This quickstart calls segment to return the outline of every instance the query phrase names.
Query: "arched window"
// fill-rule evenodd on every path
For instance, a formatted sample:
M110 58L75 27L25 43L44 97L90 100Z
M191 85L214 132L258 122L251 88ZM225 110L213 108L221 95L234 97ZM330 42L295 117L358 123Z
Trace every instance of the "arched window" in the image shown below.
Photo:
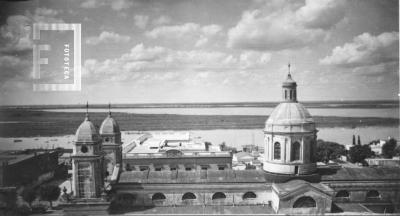
M195 194L191 193L192 192L188 192L186 193L182 196L182 200L191 200L196 199L196 198Z
M243 195L242 199L243 197L243 200L249 199L253 199L257 197L255 193L250 191L251 192L247 192Z
M152 196L152 200L155 201L159 201L167 199L166 198L164 194L162 193L156 193Z
M380 199L380 195L378 191L374 190L370 190L372 191L368 191L366 195L366 198L369 199Z
M275 142L274 147L274 159L276 160L280 160L281 156L281 147L279 142Z
M296 200L294 204L293 203L293 208L311 208L316 207L316 203L314 199L308 196L304 196Z
M294 90L293 93L293 99L296 99L296 90Z
M292 161L299 160L300 160L300 143L298 142L294 142L291 147L291 159Z
M341 198L349 198L350 195L348 191L344 190L339 191L336 195L336 197Z
M287 90L284 90L285 94L285 99L287 99Z
M225 194L221 192L216 192L218 193L214 193L212 197L212 200L216 200L225 199L226 197L226 195Z
M290 90L290 99L292 99L292 90Z

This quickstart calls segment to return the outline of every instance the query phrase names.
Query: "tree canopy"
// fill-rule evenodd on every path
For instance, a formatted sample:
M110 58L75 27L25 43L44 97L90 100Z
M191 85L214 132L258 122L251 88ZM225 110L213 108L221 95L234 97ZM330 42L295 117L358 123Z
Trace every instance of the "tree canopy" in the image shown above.
M350 162L355 163L365 163L365 159L374 155L374 152L372 152L370 146L368 145L355 145L350 148L349 153L350 158Z
M31 204L36 198L36 192L33 187L25 187L22 192L21 195L24 201L26 201L29 205L30 207L31 205Z
M317 141L317 146L316 157L317 161L326 163L330 160L339 158L341 155L345 155L345 148L343 145L333 142L325 141L320 139L318 140Z
M45 185L40 187L40 196L42 200L48 201L50 202L50 206L52 209L52 201L53 201L57 200L60 195L60 188L56 185Z
M391 158L396 155L396 149L397 141L395 139L391 138L390 140L386 141L384 145L382 147L382 156L385 158Z

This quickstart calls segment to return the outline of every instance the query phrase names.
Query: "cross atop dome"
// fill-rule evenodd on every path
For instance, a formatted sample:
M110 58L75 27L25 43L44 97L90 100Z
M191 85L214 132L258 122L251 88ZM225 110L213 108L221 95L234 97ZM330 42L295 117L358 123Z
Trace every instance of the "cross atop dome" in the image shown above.
M89 107L88 102L87 100L86 109L85 121L88 121L89 119L88 109Z
M111 105L110 101L108 106L109 110L109 116L111 116Z

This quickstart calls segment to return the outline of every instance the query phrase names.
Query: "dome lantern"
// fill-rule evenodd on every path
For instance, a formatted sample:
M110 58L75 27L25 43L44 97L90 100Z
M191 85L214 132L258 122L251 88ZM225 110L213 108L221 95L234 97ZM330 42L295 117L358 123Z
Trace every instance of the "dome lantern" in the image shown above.
M283 101L286 102L297 102L297 91L296 86L297 88L297 83L293 80L290 71L290 62L288 65L288 74L286 79L282 84L282 93Z

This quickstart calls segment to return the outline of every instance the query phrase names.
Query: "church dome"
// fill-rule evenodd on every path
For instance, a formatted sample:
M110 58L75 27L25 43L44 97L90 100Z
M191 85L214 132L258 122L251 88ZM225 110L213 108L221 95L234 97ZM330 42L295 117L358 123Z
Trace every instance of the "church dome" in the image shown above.
M77 130L76 133L76 142L97 142L100 138L95 126L94 125L89 119L87 116L86 119L81 124Z
M112 117L110 113L107 118L102 122L100 129L100 134L115 134L120 133L120 130L118 125L116 121Z
M282 103L277 106L271 114L266 122L267 125L270 124L286 125L299 124L314 123L314 121L312 117L308 111L302 104L294 102L295 103Z

